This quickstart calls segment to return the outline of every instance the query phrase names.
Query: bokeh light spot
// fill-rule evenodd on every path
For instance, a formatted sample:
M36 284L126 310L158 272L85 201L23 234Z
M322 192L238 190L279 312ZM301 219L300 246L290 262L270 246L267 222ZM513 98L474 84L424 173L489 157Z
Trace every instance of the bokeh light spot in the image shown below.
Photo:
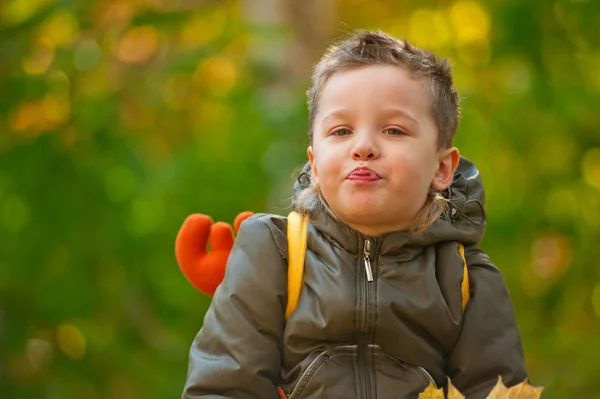
M42 99L42 108L45 119L49 122L53 124L60 124L68 121L70 114L70 101L67 95L63 94L51 94Z
M482 41L487 38L490 30L490 17L480 4L474 1L457 1L450 9L449 17L457 37L459 44L463 44Z
M35 15L40 8L50 2L50 0L9 0L0 10L3 11L0 15L0 21L7 26L14 26L25 22Z
M535 273L540 277L544 279L551 279L557 277L563 273L568 265L570 254L570 243L568 239L560 234L553 236L546 236L539 239L533 244L532 248L533 268Z
M237 81L238 76L238 72L236 67L231 59L223 57L213 57L204 60L198 64L193 76L193 81L195 85L206 89L208 93L220 97L225 96L234 86Z
M55 54L55 46L51 39L47 37L40 37L36 42L33 49L29 55L22 60L22 66L25 73L29 75L37 75L46 72L53 62Z
M26 102L19 105L17 109L14 111L10 121L11 131L18 132L26 130L31 127L38 114L38 108L36 102Z
M73 58L75 67L80 70L88 70L94 68L98 63L100 59L101 55L101 50L97 42L93 40L85 39L78 43L78 44L74 50Z
M86 339L80 330L74 325L67 323L60 324L57 329L57 336L56 336L59 348L69 357L75 360L81 359L85 355L86 349Z
M158 49L158 32L153 26L140 26L132 28L128 31L125 34L118 43L115 54L118 60L126 63L139 64L144 63L150 59L155 54Z
M99 14L97 18L97 23L99 28L109 30L114 29L116 30L125 28L130 22L135 12L135 8L133 2L112 1L104 3L103 9L99 10Z
M43 22L39 29L40 36L45 36L51 39L56 46L69 46L79 34L78 22L74 15L67 11L59 11Z
M25 350L26 356L31 365L38 370L44 369L50 361L53 353L51 344L47 340L36 338L34 338L27 341Z
M437 48L445 46L450 42L452 33L449 23L445 15L438 11L421 9L413 12L410 18L409 22L410 40L416 45L431 48Z

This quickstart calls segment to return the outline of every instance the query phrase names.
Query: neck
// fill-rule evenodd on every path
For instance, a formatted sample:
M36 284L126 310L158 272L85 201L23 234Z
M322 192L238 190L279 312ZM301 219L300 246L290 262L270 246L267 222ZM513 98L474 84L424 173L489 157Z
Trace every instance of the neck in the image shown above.
M389 233L399 231L406 231L410 229L411 225L405 222L404 223L388 224L367 224L353 223L352 221L348 221L340 219L340 221L348 226L353 229L366 236L377 237Z
M379 221L372 218L368 218L372 222L365 224L363 221L366 217L349 218L338 216L331 208L323 196L319 192L319 202L323 207L323 211L328 215L326 216L335 219L365 236L376 237L389 233L397 231L409 231L413 226L414 218L390 221L386 220Z

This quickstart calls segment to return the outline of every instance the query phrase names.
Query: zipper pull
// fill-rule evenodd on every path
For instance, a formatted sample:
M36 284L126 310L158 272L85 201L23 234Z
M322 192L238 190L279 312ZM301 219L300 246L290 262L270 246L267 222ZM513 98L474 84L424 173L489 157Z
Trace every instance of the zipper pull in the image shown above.
M367 279L370 282L374 281L373 280L373 276L371 264L370 254L370 250L371 244L369 240L365 240L364 247L364 261Z

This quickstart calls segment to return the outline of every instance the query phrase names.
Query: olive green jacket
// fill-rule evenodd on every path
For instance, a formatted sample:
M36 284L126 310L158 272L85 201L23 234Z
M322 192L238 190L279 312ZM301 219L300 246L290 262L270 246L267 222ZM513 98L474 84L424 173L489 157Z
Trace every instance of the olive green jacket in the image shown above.
M519 383L527 378L520 337L510 297L501 274L484 252L477 248L485 229L484 192L478 171L469 161L463 159L446 194L451 204L449 215L437 221L425 234L413 235L400 231L370 238L332 219L309 225L305 281L297 308L286 323L284 316L287 299L287 253L286 218L261 213L243 222L228 261L225 279L216 292L201 329L192 346L183 398L278 399L277 386L281 386L290 399L416 399L432 380L438 386L445 386L448 378L468 399L485 398L501 375L506 385ZM469 276L471 297L463 314L462 301L463 259L458 251L459 243L464 244ZM366 272L367 260L372 268L372 282Z

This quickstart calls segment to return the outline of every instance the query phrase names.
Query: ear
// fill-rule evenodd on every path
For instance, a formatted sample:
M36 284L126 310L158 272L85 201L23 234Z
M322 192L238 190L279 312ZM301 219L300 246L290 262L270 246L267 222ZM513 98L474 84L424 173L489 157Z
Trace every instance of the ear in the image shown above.
M440 151L438 159L438 167L434 176L432 183L433 188L439 191L443 190L449 187L452 182L454 173L459 164L460 156L459 150L455 147L451 147Z
M311 181L314 183L318 181L318 174L315 161L314 154L312 147L313 146L309 146L307 150L307 153L311 168Z

